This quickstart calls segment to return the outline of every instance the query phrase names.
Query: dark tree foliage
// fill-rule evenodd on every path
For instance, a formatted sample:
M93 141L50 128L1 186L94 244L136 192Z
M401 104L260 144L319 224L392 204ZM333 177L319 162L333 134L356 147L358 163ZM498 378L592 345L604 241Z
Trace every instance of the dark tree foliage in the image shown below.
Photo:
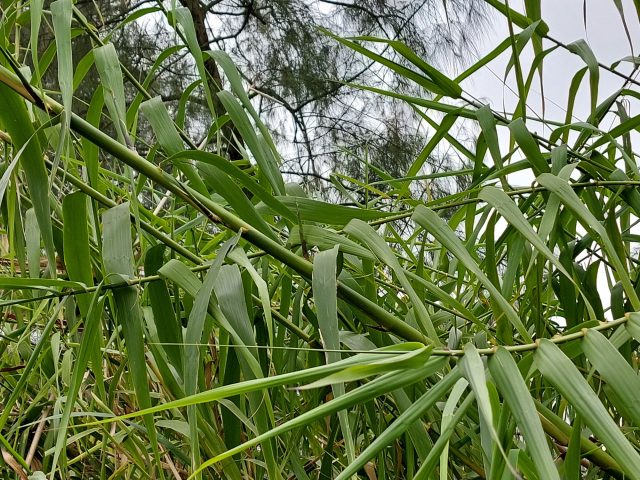
M484 4L473 0L458 0L443 2L430 0L389 2L380 0L370 0L357 2L325 0L308 2L302 1L277 0L266 2L222 2L212 10L229 12L230 5L244 5L248 16L230 17L220 24L216 43L230 51L257 95L264 94L259 104L276 136L285 137L295 146L287 152L285 170L298 174L318 188L326 187L326 172L339 171L362 180L366 167L354 157L364 158L367 152L369 162L394 176L402 177L426 142L427 134L424 123L406 104L345 86L346 81L424 97L425 92L411 87L408 81L345 48L318 30L317 25L344 36L376 36L402 41L423 58L455 70L463 63L463 53L472 49L487 19ZM430 168L451 168L458 160L443 154L428 161ZM398 62L391 49L380 46L386 57ZM442 184L440 188L450 191L452 186Z
M479 0L411 0L392 2L381 0L349 1L317 0L178 0L175 4L188 8L193 16L198 41L203 50L223 49L231 55L250 89L249 93L279 146L283 159L283 172L312 189L336 194L345 201L344 192L353 190L354 184L344 179L332 179L344 186L343 192L335 189L328 174L335 171L363 182L369 162L369 181L380 180L375 168L401 178L429 139L431 129L407 104L344 85L351 83L387 89L416 96L428 95L406 79L344 47L318 29L323 28L343 36L375 36L402 41L421 57L454 73L469 59L487 23L487 9ZM166 49L181 42L161 11L154 15L145 15L143 21L123 22L136 10L158 7L154 1L84 0L76 5L101 38L111 33L123 64L139 82L145 78L155 59ZM152 95L160 95L177 114L186 91L191 91L184 113L184 129L199 146L212 119L201 88L189 89L199 78L188 51L183 50L167 59L157 71L148 89ZM84 115L100 80L93 66L76 92L75 111ZM446 151L435 151L422 169L427 173L459 169L465 160ZM231 159L243 158L242 138L230 123L223 128L222 154ZM438 197L465 186L441 180L418 186L417 195ZM214 60L208 57L205 64L211 89L216 92L225 80ZM90 39L85 35L74 39L74 63L80 62L91 49ZM146 120L140 116L137 133L141 148L150 140ZM379 43L378 50L393 61L404 62L391 48ZM50 44L51 25L46 25L41 36L41 53ZM55 87L57 74L53 61L44 79ZM214 95L216 116L224 115L224 108ZM132 85L125 85L132 100L136 93ZM354 199L365 200L361 191Z

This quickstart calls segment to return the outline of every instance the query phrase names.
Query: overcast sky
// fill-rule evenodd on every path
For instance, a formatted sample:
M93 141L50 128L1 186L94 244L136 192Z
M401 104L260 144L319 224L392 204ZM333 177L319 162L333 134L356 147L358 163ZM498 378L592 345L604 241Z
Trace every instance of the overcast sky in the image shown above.
M581 39L586 40L600 62L609 66L616 61L632 53L620 16L613 0L542 0L542 16L549 27L549 35L565 44ZM543 70L544 74L545 118L564 122L570 83L576 72L585 66L581 58L560 48L546 57ZM515 73L512 69L507 79L506 86L503 82L506 67L511 54L510 48L505 53L463 83L465 90L491 105L494 110L512 112L517 104ZM509 35L506 18L498 13L480 48L479 57L484 56ZM585 121L590 109L590 93L587 75L584 77L574 111L574 121ZM601 69L600 74L599 101L604 100L623 85L623 79ZM623 6L634 47L640 47L640 27L632 0L623 0ZM539 80L535 79L528 101L529 108L539 116L543 115ZM533 50L530 44L522 56L525 77L533 56ZM511 1L510 6L524 13L522 2ZM631 63L617 67L624 73L630 73L632 69ZM544 50L554 45L546 39L543 44ZM584 20L583 7L586 3L586 26ZM639 104L630 106L636 108L636 115Z
M582 0L543 0L542 5L543 17L550 29L548 35L566 44L581 39L586 40L601 63L608 65L632 53L619 15L613 0L597 0L587 1L587 20L585 29ZM574 74L585 65L581 58L558 48L545 59L544 72L545 97L560 104L562 110L547 101L547 117L563 117L569 85ZM470 82L465 82L465 88L470 92L489 99L495 109L502 110L503 99L509 111L515 106L516 96L503 86L502 82L507 62L511 52L507 52L491 63L491 69L486 68L477 73ZM491 31L483 42L481 49L481 56L488 52L509 35L506 20L502 15L495 15ZM634 46L640 46L640 28L632 0L624 0L624 10ZM604 99L623 84L623 79L601 70L600 99ZM585 84L581 91L586 102L576 108L577 116L583 120L588 114L588 86ZM530 104L541 116L539 88L539 84L533 88L537 92L532 94ZM524 60L524 66L528 65L533 57L531 48L528 48ZM515 91L515 74L511 72L508 83ZM618 68L627 73L631 71L631 64ZM511 2L512 7L523 11L523 7L516 2ZM552 43L545 40L544 48L552 47Z

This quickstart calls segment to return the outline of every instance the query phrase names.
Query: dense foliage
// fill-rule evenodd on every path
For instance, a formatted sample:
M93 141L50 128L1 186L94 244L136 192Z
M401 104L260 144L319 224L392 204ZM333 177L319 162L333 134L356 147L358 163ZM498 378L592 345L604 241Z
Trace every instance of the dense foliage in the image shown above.
M365 169L364 181L351 180L350 205L324 203L282 178L280 155L228 53L201 50L189 8L158 6L192 58L202 81L197 86L212 116L206 139L195 142L183 129L187 100L175 114L147 90L152 76L140 81L120 64L115 46L96 34L71 0L56 0L47 10L39 1L4 3L0 40L1 223L3 228L0 438L4 478L214 478L525 479L640 478L640 383L636 353L640 336L639 238L632 228L640 221L640 173L631 141L640 119L628 115L625 99L639 98L638 81L619 72L633 57L610 67L598 63L586 41L565 46L553 40L540 16L540 1L527 0L525 16L498 0L485 2L509 21L511 35L454 80L447 77L399 41L367 37L348 40L323 29L319 34L415 84L419 97L361 85L346 85L402 100L432 128L426 145L399 178L357 156ZM530 117L527 98L546 57L567 50L587 64L574 75L564 120ZM507 73L516 77L519 104L508 116L472 99L459 84L505 51L513 55ZM426 160L440 146L455 150L472 168L453 172L423 173ZM442 177L456 177L465 190L445 197L416 198L414 184ZM101 80L83 118L73 113L74 92L93 63ZM28 57L35 59L41 29L55 33L55 46L28 69L19 28L30 25ZM624 87L599 103L599 71L608 70L623 78ZM591 112L587 121L570 123L581 83L590 88ZM91 57L73 70L72 43L77 35L92 36ZM135 142L139 118L149 123L155 140L143 150ZM221 140L224 125L233 125L241 158L234 158ZM230 89L216 92L204 63L214 61ZM44 89L41 76L55 58L59 90ZM509 183L513 173L528 173L533 183L524 189ZM456 136L468 124L477 131L472 148ZM103 116L114 126L113 137L101 130ZM524 65L520 54L533 50L532 64ZM128 102L125 85L137 94Z

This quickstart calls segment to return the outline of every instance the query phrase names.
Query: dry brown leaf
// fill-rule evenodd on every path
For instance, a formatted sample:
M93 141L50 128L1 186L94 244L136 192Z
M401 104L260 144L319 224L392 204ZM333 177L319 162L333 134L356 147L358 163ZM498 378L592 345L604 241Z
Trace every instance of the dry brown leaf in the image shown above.
M28 475L14 457L8 452L3 449L2 452L3 459L7 465L13 469L20 477L23 480L28 480Z

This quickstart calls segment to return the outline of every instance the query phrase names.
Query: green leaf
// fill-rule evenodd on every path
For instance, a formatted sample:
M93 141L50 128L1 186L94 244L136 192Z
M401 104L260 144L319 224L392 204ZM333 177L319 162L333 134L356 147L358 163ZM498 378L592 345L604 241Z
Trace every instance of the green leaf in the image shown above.
M540 175L537 179L538 183L545 187L550 191L557 195L564 204L576 217L581 224L593 238L600 238L602 245L606 251L609 259L623 283L628 297L634 309L640 310L640 301L634 289L625 267L616 253L615 248L604 227L591 213L580 200L568 183L549 173Z
M584 352L590 362L600 373L621 403L620 407L632 418L626 418L630 423L635 425L640 424L640 380L637 375L615 346L601 333L592 329L588 329L581 343Z
M99 154L99 147L84 137L81 140L83 157L86 165L88 176L89 185L95 189L98 189ZM95 127L99 127L104 103L103 90L101 85L96 90L91 100L87 113L86 120Z
M306 198L288 196L284 197L278 196L275 198L291 211L299 215L303 221L311 221L323 224L334 225L345 225L353 219L367 220L375 220L391 216L392 212L388 212L373 210L368 210L343 206ZM263 214L272 213L265 204L258 204L257 210Z
M105 42L108 42L112 36L128 24L142 17L163 10L159 7L148 7L146 8L141 8L134 11L130 14L123 20L119 23L108 33L104 39Z
M274 345L274 332L275 328L273 322L271 311L271 298L267 283L258 273L250 261L243 249L237 248L230 252L229 257L240 266L244 267L256 285L262 306L267 326L269 340L268 344L272 346Z
M446 248L454 254L482 283L500 307L507 318L521 335L526 342L532 342L531 337L522 322L513 308L509 303L502 295L500 291L487 277L466 249L460 240L446 223L434 212L426 207L420 205L416 209L412 217L418 224L437 239Z
M541 153L538 145L526 126L522 118L518 118L509 124L509 129L515 140L517 142L526 158L529 160L529 161L536 176L551 171L549 167L548 162Z
M215 51L206 51L222 68L233 91L240 100L244 108L248 111L264 139L268 144L274 155L278 160L278 154L274 143L267 128L253 106L243 87L241 78L236 67L228 53L222 50Z
M73 4L71 0L58 0L51 3L50 7L56 40L56 51L58 62L58 81L64 108L63 115L63 120L57 149L54 164L58 163L62 151L66 146L69 135L72 108L73 94L73 68L71 38L71 26L72 10Z
M176 155L185 150L182 140L179 135L173 122L170 117L165 105L162 101L160 97L155 97L140 104L140 109L149 121L158 141L167 154L170 156ZM204 183L191 163L187 161L182 162L173 162L183 172L190 182L191 186L201 194L208 196L208 192Z
M202 339L209 302L221 267L226 255L239 239L239 234L225 242L211 266L204 281L195 298L194 304L190 314L184 338L184 361L183 365L185 392L187 396L195 395L197 388L198 375L201 363L200 356ZM190 437L193 443L191 448L192 470L196 470L200 462L200 449L196 447L198 440L198 434L197 417L195 405L191 405L187 409L190 431Z
M151 399L148 385L142 323L142 317L135 287L130 286L113 289L112 294L114 299L116 316L122 328L126 345L127 357L137 401L142 409L151 407ZM108 283L122 283L123 277L130 279L134 278L133 263L133 249L131 235L129 204L123 203L104 212L103 217L103 263ZM147 414L144 419L158 468L162 470L153 417Z
M348 465L336 478L336 480L344 480L352 476L368 462L372 458L391 443L418 419L453 387L460 378L460 373L458 369L453 369L417 400L403 413L399 417L393 424L386 429L360 454L356 460Z
M445 428L440 432L440 436L415 475L413 480L424 480L429 478L446 446L448 445L450 439L456 428L460 423L475 400L475 396L472 391L462 403Z
M483 133L488 148L497 170L498 171L502 170L503 167L499 144L495 118L491 109L488 105L486 105L476 111L476 116Z
M541 425L536 412L535 405L532 399L528 388L524 381L512 356L505 348L499 347L494 354L488 361L489 370L501 393L507 402L526 443L527 450L531 456L539 477L551 480L560 478L552 457Z
M246 342L249 336L244 333L243 324L235 323L232 325L222 312L216 300L211 295L208 306L208 313L220 323L220 325L230 333L236 343L243 348L238 348L240 356L250 365L252 374L257 377L261 377L261 370L253 352L246 347ZM185 265L181 262L174 259L168 262L159 271L160 275L180 285L190 297L195 298L202 285L200 281L192 271ZM239 325L241 327L239 332L238 330Z
M41 23L44 0L32 0L29 6L31 27L30 34L31 59L33 64L37 81L40 85L41 80L38 57L38 47L39 43L38 40Z
M90 243L87 216L87 197L80 191L66 196L63 200L63 214L64 224L63 231L65 251L74 253L66 257L65 263L70 280L79 282L89 287L94 285L93 274L91 266ZM88 315L91 299L86 295L78 295L77 300L83 318Z
M95 63L101 79L103 88L105 102L107 106L118 135L119 142L126 146L128 142L128 135L126 121L125 95L121 69L117 54L113 44L108 44L94 50Z
M510 17L514 24L518 26L519 28L524 29L533 23L534 20L512 9L500 0L486 0L489 4L506 16ZM536 29L536 33L541 36L545 36L549 32L549 28L544 22L540 22Z
M230 92L223 91L218 93L218 96L228 113L243 140L249 148L262 172L268 180L271 187L276 195L283 195L285 192L284 182L278 166L278 162L272 149L268 147L267 143L263 135L257 136L248 117L240 105L235 99Z
M546 339L542 339L534 355L536 364L544 377L551 382L560 393L575 409L597 438L602 441L607 448L607 452L611 454L629 477L635 479L640 478L640 456L617 426L590 386L573 364L562 352L558 347Z
M440 346L440 342L438 334L434 327L430 316L422 300L417 294L404 272L394 253L384 240L374 231L372 227L360 220L354 219L345 227L344 232L356 238L370 249L378 258L391 267L410 299L419 326L423 334L436 346Z
M441 141L449 131L458 118L457 114L451 113L445 116L434 134L408 170L406 177L413 177L418 174L420 170L435 148L439 145ZM409 194L409 181L404 183L404 184L398 196L405 196Z
M453 98L459 99L462 93L462 89L458 84L456 80L452 80L435 68L430 65L417 55L406 45L402 41L365 36L363 37L356 37L352 40L361 41L368 41L386 44L390 46L407 60L420 69L438 88L442 90L443 94ZM344 39L339 39L330 34L334 38L344 44ZM370 52L365 54L370 57ZM351 46L350 44L345 43L346 45Z
M289 421L276 427L267 433L259 436L237 447L226 452L221 456L210 459L201 466L201 470L261 442L300 427L354 405L361 404L371 399L396 389L401 386L406 387L426 376L440 370L444 365L446 358L431 359L423 368L409 372L390 373L378 378L331 401L296 417ZM444 387L440 388L426 399L430 402L438 401L435 394L443 394L447 392ZM451 372L447 376L450 380L449 388L458 380L459 374ZM424 399L423 404L429 404ZM395 431L390 434L396 435ZM439 381L438 386L443 383ZM411 413L415 415L415 410Z
M55 447L52 463L51 479L55 477L56 470L58 467L58 459L63 449L66 445L67 429L70 418L73 411L81 384L85 375L87 366L90 358L99 341L98 335L100 335L100 324L105 298L100 297L102 284L99 284L98 288L88 301L87 310L83 316L84 320L84 327L82 341L78 353L74 362L73 373L67 392L65 405L62 417L58 425ZM61 474L64 472L61 467Z
M297 216L257 182L252 178L231 162L224 158L208 152L189 150L171 156L167 161L177 162L182 159L189 159L198 161L198 167L205 172L210 172L210 168L203 168L203 164L219 170L240 183L245 188L255 195L259 199L263 202L276 214L284 217L292 221L297 222Z
M165 49L159 54L150 70L148 71L147 75L141 85L147 90L153 79L155 79L157 70L167 58L183 49L184 45L175 45L177 46L172 46ZM131 103L127 112L127 128L132 128L135 120L137 118L139 107L144 98L145 98L142 92L138 92L132 103Z
M203 55L198 41L192 16L190 10L184 6L178 8L174 8L172 12L181 28L190 51L195 60L197 69L204 89L208 107L215 119L216 114L216 110L214 106L213 99L210 89L207 72L204 63Z
M640 115L637 115L622 122L618 125L609 131L604 134L603 137L595 141L590 147L590 149L595 149L601 146L607 142L617 138L626 134L632 130L636 130L640 125Z
M453 113L461 117L476 120L475 110L464 108L441 102L408 95L400 94L392 91L356 84L349 82L345 82L345 85L364 90L369 91L393 98L399 99L405 101L410 104L421 106L445 113Z
M577 287L578 286L573 279L572 275L569 273L546 245L542 239L533 229L511 198L503 192L494 187L488 186L481 191L478 198L485 201L495 208L507 221L512 226L521 234L541 253L568 279ZM590 317L593 319L597 318L590 303L586 300L586 304L590 311ZM583 296L585 294L580 290Z
M323 250L330 249L337 245L340 251L344 253L348 253L365 259L376 260L371 251L361 246L342 235L326 228L313 225L304 225L302 234L298 225L294 225L290 230L289 239L289 244L293 246L299 246L303 239L307 246L316 246Z
M439 95L446 95L455 98L459 98L462 91L458 85L422 60L400 41L392 40L379 39L371 37L358 37L354 40L360 40L382 42L389 44L395 50L417 66L425 75L416 72L384 57L364 47L357 43L338 36L323 28L318 27L320 31L353 50L364 55L378 63L387 67L404 77L410 79L419 85L430 91Z
M78 65L74 73L73 82L73 91L75 92L78 88L94 64L94 53L91 49L78 63Z
M15 147L25 151L20 157L20 164L24 172L31 199L41 233L48 262L49 273L52 278L56 278L56 258L53 240L53 231L49 200L49 180L44 164L42 149L39 140L36 136L23 100L10 88L0 81L0 121L11 137Z
M338 246L331 249L318 253L314 259L313 288L320 336L325 349L330 350L325 353L327 363L333 363L341 359L337 304L337 270ZM349 463L355 462L355 449L347 411L339 411L338 415L347 456ZM345 389L343 383L336 383L331 386L335 398L345 394Z
M8 290L20 290L24 289L49 290L53 292L59 291L59 289L70 288L79 291L84 291L86 287L84 284L78 282L65 280L38 278L6 277L0 277L0 288Z
M455 408L464 392L467 388L469 384L464 378L458 380L445 404L442 414L442 420L441 431L447 431L452 423L455 416L454 413ZM447 443L440 455L440 480L446 480L448 477L448 467L449 461L448 457L449 453L449 443Z
M183 335L181 322L179 322L174 311L169 291L164 281L150 282L146 288L153 314L159 340L167 345L162 346L166 352L170 362L182 378L183 373L183 350L182 341ZM147 251L145 257L144 266L146 275L156 275L164 262L164 254L166 247L163 245L156 245Z
M219 299L221 308L229 322L238 334L238 342L248 347L254 359L258 359L257 343L247 311L241 274L237 265L222 267L215 289ZM274 421L273 409L268 395L257 392L249 394L250 417L254 418L258 432L263 434L272 429ZM263 453L268 472L269 478L280 478L280 469L277 465L274 452L276 447L271 441L267 441L262 444ZM262 371L240 358L240 363L245 379L262 377Z
M353 366L374 364L380 361L380 355L399 356L416 349L416 344L412 343L408 348L401 344L384 347L365 354L358 354L346 359L334 363L264 378L259 378L235 384L226 385L188 397L183 398L152 407L143 411L135 412L99 422L106 423L116 420L122 420L175 408L182 408L188 405L212 402L222 398L227 398L264 389L277 387L302 382L309 382ZM169 277L176 277L183 270L179 267L182 263L175 261L169 261L162 270ZM433 358L429 364L430 369L436 365L443 366L447 359L441 358L437 359ZM197 278L190 279L183 277L184 283L190 291L198 292L191 289Z
M40 265L41 249L40 232L35 215L35 211L32 208L27 210L25 217L25 233L27 249L27 255L29 270L29 276L33 279L38 279L40 275Z
M305 386L297 388L299 390L307 390L329 385L340 383L347 383L351 382L372 376L399 370L421 368L428 360L434 347L414 342L408 342L401 345L406 349L414 348L414 350L401 355L370 362L366 365L359 365L346 368L339 372L330 375Z
M203 174L205 182L213 188L213 190L222 196L236 212L238 216L242 216L244 220L273 241L280 243L279 239L267 222L263 219L258 210L251 202L246 195L233 181L225 172L209 165L200 165L199 167Z
M4 197L7 187L10 183L13 172L20 158L20 154L25 147L23 146L21 150L14 156L11 162L5 170L0 180L0 204L4 202ZM40 240L38 237L38 243Z
M582 423L579 415L576 415L571 433L571 438L570 438L564 464L565 468L565 475L568 480L581 480L581 447L580 443L581 437L581 425Z
M479 411L485 422L480 424L482 429L486 427L494 444L494 448L497 448L505 459L507 460L501 440L495 427L493 417L493 409L485 375L485 367L474 345L470 343L464 346L465 355L460 363L460 368L464 376L469 383L476 397ZM513 468L508 462L509 470L513 470Z
M588 44L582 39L580 39L566 46L569 51L580 56L586 64L589 70L590 76L591 100L591 107L592 123L595 118L598 95L599 75L599 66L596 58Z

